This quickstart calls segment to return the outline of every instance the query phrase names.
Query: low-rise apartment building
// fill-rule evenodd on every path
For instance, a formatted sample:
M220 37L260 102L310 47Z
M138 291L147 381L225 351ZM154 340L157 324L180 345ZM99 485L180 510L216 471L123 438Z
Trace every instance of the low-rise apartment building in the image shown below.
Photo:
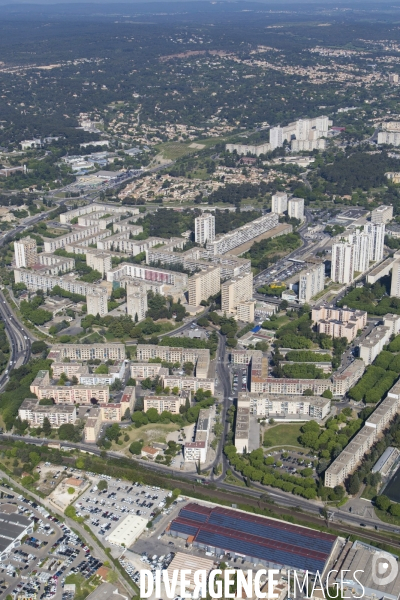
M67 358L78 361L87 361L95 359L99 359L105 362L109 360L125 360L126 356L125 349L125 345L121 343L113 343L98 344L58 344L51 346L51 350L48 358L61 362L63 358Z
M306 416L316 420L322 420L329 415L331 408L331 400L316 396L276 396L259 393L239 393L239 400L249 400L250 413L263 418L277 417L288 418L291 416Z
M53 400L55 404L91 404L94 399L99 403L108 403L109 397L109 386L92 385L94 386L75 385L77 386L49 386L39 387L37 395L39 400L44 398Z
M44 273L19 269L14 269L14 278L16 283L24 283L28 289L35 291L42 290L46 292L53 289L55 286L59 286L60 288L69 292L83 296L85 296L89 293L94 293L99 289L99 285L86 283L76 279L71 275L58 276L54 275L48 275Z
M376 326L371 332L359 345L359 356L367 365L372 364L375 359L383 349L385 345L389 343L391 335L390 327L380 326Z
M187 362L192 362L195 366L195 376L200 379L206 379L208 376L208 372L210 361L210 353L208 349L198 349L162 346L157 346L149 344L137 344L137 360L144 363L150 359L159 358L163 361L167 362L183 364Z
M98 224L87 227L73 227L72 231L64 235L54 238L44 238L44 251L47 253L54 253L55 250L64 248L67 244L80 241L87 238L95 236L100 232L100 228ZM110 235L111 231L107 233Z
M172 390L173 388L177 388L181 391L190 391L196 393L200 388L204 391L209 391L214 395L214 379L199 379L196 377L187 377L176 375L171 375L167 374L162 376L163 387Z
M342 309L331 306L323 305L312 309L312 322L316 324L318 332L328 335L334 338L339 337L346 337L349 342L357 337L357 332L365 327L367 323L367 311L353 310L345 308Z
M255 310L256 300L249 300L247 301L242 301L238 303L236 311L237 320L247 323L253 323L255 316Z
M363 427L341 453L332 463L325 472L325 485L331 488L344 483L346 479L360 463L389 424L399 411L400 403L400 383L396 383L389 392L385 400L380 403L375 410L368 418Z
M107 281L111 282L120 281L127 277L131 278L144 280L150 282L157 282L165 285L174 287L178 290L183 290L187 288L188 284L188 275L184 273L139 264L127 263L123 262L113 269L107 271Z
M21 421L27 421L31 427L39 427L43 426L44 419L48 419L52 428L58 428L64 424L74 424L77 418L75 405L66 405L62 404L54 405L40 405L38 399L29 399L24 400L18 411L18 415Z
M37 255L38 263L49 269L48 273L57 275L60 272L65 272L72 271L75 267L75 261L73 258L60 256L54 254L48 253L41 253Z
M114 204L92 203L93 204L88 204L66 212L60 215L60 222L64 224L70 223L72 221L77 217L93 213L97 213L102 216L106 214L125 214L127 211L127 207L123 206L119 206ZM135 207L129 207L129 212L133 215L139 214L139 209Z
M143 401L144 403L144 411L146 412L151 408L155 408L160 415L163 411L167 411L173 414L180 414L179 408L185 405L186 401L186 396L159 396L153 395L151 396L145 396Z
M130 368L130 374L132 378L137 379L144 379L149 378L153 379L158 376L169 375L169 369L162 367L160 363L131 363Z
M195 440L191 442L186 442L184 448L184 458L185 462L198 462L202 463L206 462L212 421L215 416L215 407L211 407L209 408L200 410L197 422Z

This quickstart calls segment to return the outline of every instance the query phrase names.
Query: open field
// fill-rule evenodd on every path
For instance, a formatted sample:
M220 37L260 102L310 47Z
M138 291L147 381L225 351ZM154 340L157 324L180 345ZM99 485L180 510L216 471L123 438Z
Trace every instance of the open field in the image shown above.
M180 142L167 142L156 146L156 148L160 154L162 154L165 159L175 160L189 154L195 154L203 149L208 148L219 142L225 141L225 138L209 138L205 139L201 139L196 141Z
M166 424L149 424L136 429L133 425L128 428L124 428L122 436L119 439L123 441L121 445L114 442L112 444L112 450L123 452L128 456L132 456L129 452L129 447L132 442L142 440L144 445L150 445L155 442L162 443L166 443L167 434L179 430L179 426L172 423ZM124 436L129 435L129 440L124 441Z
M264 445L267 447L288 445L303 448L298 441L298 439L301 434L300 429L303 423L291 423L289 424L279 424L268 429L264 434Z

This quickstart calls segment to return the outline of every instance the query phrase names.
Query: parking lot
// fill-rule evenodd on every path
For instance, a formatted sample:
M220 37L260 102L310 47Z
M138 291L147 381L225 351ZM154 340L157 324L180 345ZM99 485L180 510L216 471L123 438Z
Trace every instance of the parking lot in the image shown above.
M67 526L56 518L50 515L44 508L20 495L16 495L6 484L2 484L1 489L4 495L0 508L26 516L34 522L34 532L26 537L23 543L10 551L0 562L0 594L4 597L9 594L14 597L19 596L29 597L34 596L39 600L56 598L61 600L66 577L71 574L79 574L85 579L91 579L103 563L91 555L89 547Z
M129 484L120 480L104 476L102 479L107 480L107 490L99 490L97 486L99 479L93 479L93 485L74 503L78 516L89 517L87 524L99 539L103 542L125 517L130 514L135 514L149 521L154 517L156 512L165 508L165 501L170 492L156 487L146 486L139 483Z

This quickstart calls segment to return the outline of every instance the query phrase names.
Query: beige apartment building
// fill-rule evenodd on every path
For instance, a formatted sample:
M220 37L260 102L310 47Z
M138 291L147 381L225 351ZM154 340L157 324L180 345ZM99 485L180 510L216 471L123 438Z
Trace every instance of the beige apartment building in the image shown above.
M17 268L28 268L33 266L38 262L37 257L37 244L35 240L28 236L19 240L14 242L14 254L15 264Z
M106 289L102 288L98 288L98 290L92 291L87 293L86 297L87 309L87 314L96 316L99 315L102 317L108 314L108 294Z
M332 306L323 305L312 309L312 321L317 327L318 332L331 336L333 338L342 337L346 337L349 342L353 340L357 336L357 332L365 327L367 323L367 311L336 308Z
M86 421L84 429L84 441L92 443L96 442L101 429L102 424L101 411L99 408L92 408Z
M223 283L221 286L221 307L222 311L231 314L235 312L239 303L251 300L253 293L253 275L251 272L247 274L241 275Z
M400 296L400 261L399 259L394 261L392 266L391 287L390 296L399 298Z
M342 485L346 479L360 463L364 456L378 439L380 435L389 424L398 412L400 404L400 384L397 382L389 392L387 398L380 403L375 410L368 418L363 427L341 453L332 463L325 472L325 486L333 488L337 485Z
M211 296L218 294L221 288L220 280L221 276L221 272L219 267L211 266L190 277L188 281L189 291L188 300L189 298L189 305L194 306L199 306L202 300L206 300Z
M161 363L131 363L130 368L130 374L132 378L137 379L156 378L154 377L161 376L165 373L167 376L169 373L169 369L166 369L161 366Z
M212 394L214 394L214 379L199 379L196 377L186 377L166 374L162 376L163 383L163 387L171 390L176 387L181 391L190 391L195 392L200 389L204 391L211 391Z
M76 409L75 405L55 405L45 406L39 405L39 399L25 399L18 410L18 416L23 421L28 421L30 426L35 427L42 426L45 418L49 420L52 428L58 428L63 424L74 424L76 420Z
M91 400L97 400L98 403L107 403L109 398L109 386L90 386L78 385L76 386L51 386L39 387L37 395L39 399L53 399L56 404L91 404Z
M255 314L255 310L256 300L250 300L248 301L243 301L238 303L237 308L237 318L238 320L246 323L250 323L254 322Z
M82 375L89 374L89 367L81 362L53 362L51 366L54 378L59 378L63 372L69 378L76 376L79 381L79 376Z
M103 277L108 272L112 269L112 260L111 253L92 250L86 253L86 262L88 266L95 270L99 271Z
M284 418L296 415L304 415L316 420L321 420L330 414L331 406L331 400L316 396L277 396L260 393L239 393L239 400L249 400L250 413L262 418L279 417Z
M245 451L249 451L249 441L250 419L250 399L246 397L238 398L237 406L234 442L238 454L241 454Z
M179 414L180 407L185 405L186 401L186 397L174 396L144 396L144 410L145 412L151 408L155 408L160 415L164 411L172 412L170 413L174 414Z
M393 205L382 205L371 211L371 222L375 224L387 223L393 219Z
M206 462L212 420L215 416L215 407L211 407L207 409L200 409L196 427L195 441L191 442L186 442L184 448L184 458L185 462L191 462L202 463Z
M135 321L140 322L146 318L146 313L148 309L147 294L147 288L145 282L140 281L133 283L129 283L126 288L127 292L127 314L131 316Z
M40 370L33 381L30 385L30 391L37 396L38 396L38 391L40 387L42 387L50 385L50 374L48 370Z
M67 358L79 361L86 361L94 359L100 359L101 361L114 360L125 360L126 356L125 351L125 345L121 343L107 343L103 344L58 344L52 346L48 358L61 362L62 359Z
M152 358L159 358L163 361L183 364L187 362L192 362L195 366L195 376L200 379L206 379L208 376L208 372L210 361L210 353L208 349L195 349L174 347L162 346L157 346L149 344L137 344L137 357L138 361L143 362L147 361Z

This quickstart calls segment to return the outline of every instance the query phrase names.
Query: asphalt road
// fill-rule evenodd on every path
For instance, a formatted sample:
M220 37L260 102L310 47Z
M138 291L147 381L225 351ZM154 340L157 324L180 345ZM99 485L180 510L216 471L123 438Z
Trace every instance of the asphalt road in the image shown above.
M31 353L32 336L17 319L7 302L2 292L0 292L0 317L4 322L7 335L9 339L11 350L9 363L7 367L0 377L0 390L2 390L8 381L10 372L14 368L18 367L27 363L30 359Z

